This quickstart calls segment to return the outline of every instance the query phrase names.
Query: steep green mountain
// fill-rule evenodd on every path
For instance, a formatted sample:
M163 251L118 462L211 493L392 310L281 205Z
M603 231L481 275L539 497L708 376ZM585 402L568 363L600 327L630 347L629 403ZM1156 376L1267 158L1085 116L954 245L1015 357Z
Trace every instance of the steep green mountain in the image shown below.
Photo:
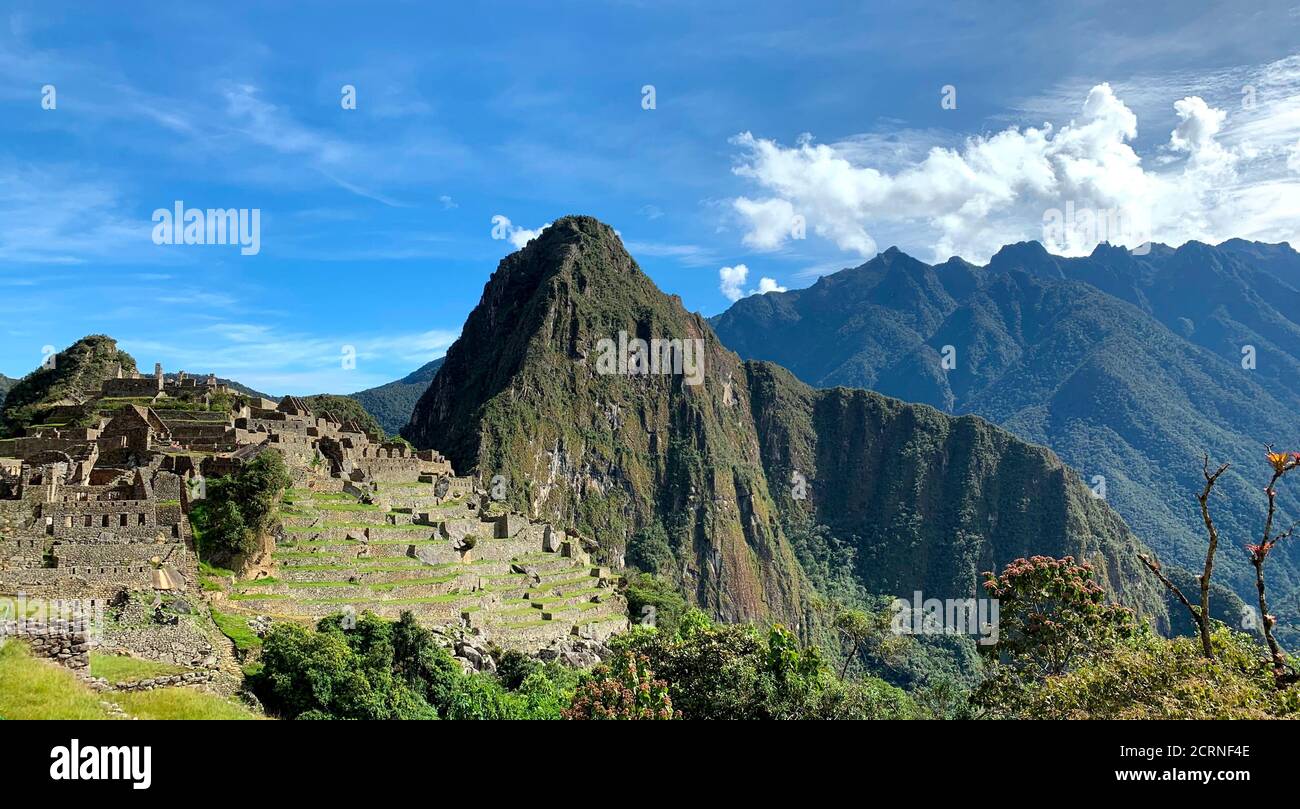
M812 588L844 573L865 590L942 598L973 596L980 573L1026 554L1074 555L1096 563L1112 590L1129 603L1164 619L1160 593L1138 569L1139 543L1120 519L1051 454L974 417L952 418L928 406L906 404L863 390L813 390L776 365L743 361L723 347L706 321L659 291L637 266L610 228L588 217L566 217L501 262L403 433L416 446L438 448L458 467L506 483L509 502L535 516L575 527L599 541L604 558L651 559L701 605L725 619L778 619L809 629ZM698 341L702 367L684 361L681 374L627 373L637 365L610 366L611 346L621 339Z
M854 385L929 404L950 412L979 414L1031 442L1047 444L1086 478L1166 562L1199 569L1206 541L1194 495L1200 490L1202 453L1234 465L1218 487L1213 505L1225 543L1215 579L1252 602L1253 575L1242 547L1261 528L1264 445L1270 441L1287 448L1300 446L1300 427L1291 416L1300 402L1290 388L1271 384L1269 376L1241 368L1239 348L1222 336L1228 308L1260 331L1271 325L1268 355L1271 363L1290 328L1259 306L1247 317L1241 278L1259 286L1285 272L1245 271L1241 248L1157 248L1141 259L1117 248L1102 247L1089 259L1052 257L1035 242L1007 246L983 269L957 259L932 267L891 249L862 266L824 277L808 289L746 298L712 321L722 340L743 356L776 361L815 386ZM1269 570L1280 593L1300 584L1300 547L1276 552ZM1207 252L1225 269L1213 286L1198 259ZM1300 497L1284 487L1278 500L1288 514L1300 515ZM1190 288L1175 295L1168 277L1182 273ZM1212 305L1199 298L1236 304Z
M1 374L0 375L0 408L3 407L4 400L9 390L18 381Z
M116 374L119 368L127 374L136 371L135 360L127 353L118 349L115 341L106 335L90 335L52 356L52 361L25 376L10 388L0 411L0 436L17 434L28 425L38 423L44 409L61 400L81 401L89 394L97 391L104 380Z
M396 434L408 424L415 406L442 365L443 357L430 362L403 378L383 385L349 394L350 398L357 400L367 412L372 414L386 434Z

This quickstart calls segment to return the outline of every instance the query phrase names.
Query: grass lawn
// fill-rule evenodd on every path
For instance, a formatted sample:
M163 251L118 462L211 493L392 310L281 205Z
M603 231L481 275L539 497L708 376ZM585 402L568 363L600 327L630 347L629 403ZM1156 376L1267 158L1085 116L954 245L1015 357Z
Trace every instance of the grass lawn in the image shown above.
M241 615L221 613L212 608L211 615L219 630L229 638L240 652L249 652L261 647L263 641L249 627L247 618Z
M33 658L24 642L6 642L0 649L0 720L100 720L113 718L100 702L110 701L118 705L131 716L143 719L257 719L261 717L239 704L213 694L186 688L167 688L144 692L109 692L101 694L94 692L71 672L50 661ZM123 666L119 661L108 665Z
M11 640L0 647L0 718L10 720L52 719L93 720L110 718L98 696L69 671L49 662L33 658L24 643Z
M209 693L181 687L170 687L141 692L121 692L110 695L111 699L132 716L140 719L175 720L249 720L261 718L239 703Z
M101 654L92 652L90 666L92 676L104 678L113 683L133 682L165 675L184 673L187 669L183 667L159 662L118 655Z

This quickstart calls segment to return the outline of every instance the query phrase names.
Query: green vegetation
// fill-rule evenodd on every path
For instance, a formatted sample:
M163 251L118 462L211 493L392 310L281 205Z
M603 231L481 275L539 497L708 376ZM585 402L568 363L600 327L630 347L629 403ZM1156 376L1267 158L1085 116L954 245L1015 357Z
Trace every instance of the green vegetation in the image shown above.
M54 719L101 720L115 717L103 703L113 703L130 717L142 719L255 719L260 717L243 706L213 694L188 688L174 687L138 692L95 692L68 670L52 662L33 658L24 643L8 642L0 646L0 719L18 720L31 719L49 720ZM125 682L166 673L150 662L107 656L92 657L92 673L117 682Z
M71 672L47 661L34 659L24 643L9 641L0 646L0 719L22 720L27 719L104 719L109 718L97 695L88 688Z
M1001 600L998 643L981 649L993 660L986 678L970 696L969 710L977 715L999 718L1061 719L1256 719L1300 717L1300 686L1275 677L1271 654L1254 639L1214 621L1209 634L1210 654L1206 655L1199 638L1162 638L1124 609L1110 604L1088 567L1067 559L1036 558L1015 560L999 577L990 576L986 586L990 596ZM1285 662L1294 669L1294 658Z
M214 622L220 631L231 640L240 654L246 655L261 648L262 644L262 639L256 635L250 627L246 616L221 612L216 609L210 609L211 615Z
M814 648L802 647L793 635L777 626L765 632L749 626L715 626L699 611L685 612L674 635L645 626L617 639L615 658L585 675L514 652L496 653L497 674L466 673L407 612L395 623L365 613L347 629L341 615L322 620L314 631L295 624L277 624L263 646L260 669L249 674L248 682L269 710L286 718L422 719L695 718L910 718L928 715L901 690L872 677L847 681L837 677Z
M112 683L125 683L185 672L186 668L160 662L119 655L111 655L92 652L90 658L90 671L92 676L106 679Z
M654 625L669 635L675 634L678 630L681 618L687 607L685 599L671 583L649 574L631 577L628 586L624 593L627 601L629 617L633 623Z
M375 419L386 434L395 435L408 424L416 404L426 390L444 361L440 358L428 363L402 379L352 394L348 397L354 399Z
M464 673L447 651L434 643L433 635L406 613L395 623L365 613L347 630L339 616L322 620L314 631L292 624L278 624L266 639L261 656L261 669L248 677L251 686L268 709L285 718L312 719L557 719L569 704L577 676L556 665L531 667L526 673L513 669L521 677L508 688L493 675Z
M241 704L210 693L182 687L169 687L145 691L113 693L111 698L130 716L145 720L248 720L261 718Z
M612 664L598 666L580 686L569 709L564 712L564 718L574 720L671 720L677 718L665 681L655 679L646 658L641 655L626 654Z
M765 632L748 625L713 625L701 612L692 611L684 615L678 632L673 636L650 627L639 627L615 640L618 651L642 660L655 677L666 681L672 708L684 719L917 719L927 714L905 692L874 677L846 680L837 677L815 647L801 647L791 633L777 625ZM614 666L627 667L627 658L620 658Z
M273 531L279 523L278 507L283 493L292 484L283 457L276 449L260 453L232 476L207 481L207 498L197 502L190 515L201 541L200 552L207 562L224 565L257 549L259 539Z
M0 413L0 437L17 435L28 425L40 423L40 416L55 402L66 398L81 399L98 391L103 381L116 373L119 367L126 373L136 372L135 360L128 354L118 349L115 341L104 335L91 335L80 340L52 357L50 361L13 384L4 398L4 406Z
M327 411L337 422L355 421L368 433L376 433L382 437L387 434L384 428L359 400L351 397L328 394L321 394L307 397L303 399L317 416Z

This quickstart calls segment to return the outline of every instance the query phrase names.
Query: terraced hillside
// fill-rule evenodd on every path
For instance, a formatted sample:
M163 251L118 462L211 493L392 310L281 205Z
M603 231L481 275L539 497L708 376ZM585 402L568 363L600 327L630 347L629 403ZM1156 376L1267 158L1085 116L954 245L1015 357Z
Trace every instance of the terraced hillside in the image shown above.
M380 484L375 503L364 503L344 491L290 489L283 501L284 532L273 554L274 568L269 577L232 584L223 610L278 619L314 620L350 609L396 619L406 609L429 626L460 625L505 647L534 649L570 635L602 639L627 627L626 605L609 570L591 564L577 537L498 508L481 509L476 497L464 496L438 503L433 486L424 483Z

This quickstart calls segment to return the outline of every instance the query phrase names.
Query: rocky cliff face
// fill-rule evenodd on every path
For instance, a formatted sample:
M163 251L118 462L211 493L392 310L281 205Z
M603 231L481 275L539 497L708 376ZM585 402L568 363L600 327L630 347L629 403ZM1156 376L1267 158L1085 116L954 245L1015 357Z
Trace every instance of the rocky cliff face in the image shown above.
M1176 250L1156 245L1146 257L1103 244L1090 257L1053 257L1038 243L1009 244L983 268L955 259L933 267L891 248L865 264L827 276L805 289L747 297L711 321L724 343L745 358L777 362L814 387L859 386L954 413L978 414L1030 442L1048 446L1090 481L1105 481L1105 499L1166 563L1197 571L1203 564L1206 534L1194 496L1202 488L1202 454L1232 465L1216 489L1215 519L1220 531L1238 549L1258 532L1263 518L1263 445L1300 445L1300 428L1291 416L1300 405L1293 380L1300 371L1300 256L1287 246L1230 241L1217 247L1190 243ZM1254 575L1246 553L1235 552L1216 559L1216 579L1250 602L1254 597ZM1282 546L1270 560L1270 577L1281 594L1300 589L1300 546ZM1300 510L1297 490L1282 487L1277 501L1286 514Z
M536 518L556 520L597 538L607 559L619 562L630 543L658 542L672 558L661 568L701 605L726 620L777 619L806 626L813 589L783 525L806 515L858 546L854 575L871 590L941 597L972 596L978 572L1030 553L1074 554L1100 565L1121 598L1154 612L1162 611L1151 583L1137 573L1136 541L1123 524L1046 450L1028 445L976 418L954 419L928 407L911 406L860 390L813 391L775 365L744 362L722 346L707 323L658 290L637 266L610 228L586 216L560 219L522 250L503 260L402 434L418 446L438 448L460 469L471 469ZM680 373L637 373L636 340L680 341ZM810 483L800 498L791 483L796 470Z

